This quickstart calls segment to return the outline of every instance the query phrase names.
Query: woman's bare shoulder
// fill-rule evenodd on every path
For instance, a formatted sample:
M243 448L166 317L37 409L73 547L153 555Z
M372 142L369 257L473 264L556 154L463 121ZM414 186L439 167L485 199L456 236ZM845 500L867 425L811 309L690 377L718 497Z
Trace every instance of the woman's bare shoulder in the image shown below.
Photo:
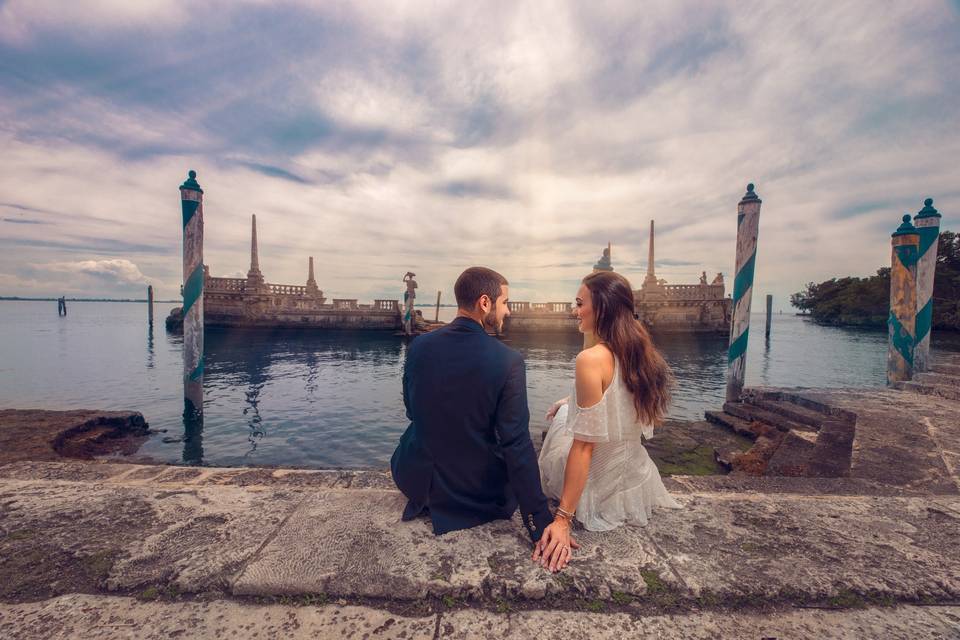
M612 372L614 367L615 361L612 351L604 344L598 344L583 350L579 353L576 359L576 370L586 372L596 372L601 374Z

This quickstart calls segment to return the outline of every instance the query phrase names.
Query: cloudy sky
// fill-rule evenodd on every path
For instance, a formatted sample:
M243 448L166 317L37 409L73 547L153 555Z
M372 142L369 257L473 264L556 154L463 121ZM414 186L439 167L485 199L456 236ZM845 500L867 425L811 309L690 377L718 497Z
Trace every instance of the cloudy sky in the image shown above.
M733 268L736 204L751 180L763 200L755 294L774 293L778 308L806 282L841 275L867 275L889 262L889 237L903 213L919 211L924 197L933 197L947 228L960 229L960 1L848 2L376 2L118 0L0 0L0 295L131 296L154 284L162 298L176 298L181 276L178 186L192 167L205 191L206 261L214 275L238 276L248 269L250 214L258 216L262 270L270 283L303 283L309 255L315 256L319 286L331 297L400 297L404 272L417 272L423 302L440 290L452 302L452 282L463 267L484 263L511 279L513 300L567 300L610 240L615 267L639 285L645 271L649 220L658 223L656 273L672 283L695 282L701 271L730 273Z

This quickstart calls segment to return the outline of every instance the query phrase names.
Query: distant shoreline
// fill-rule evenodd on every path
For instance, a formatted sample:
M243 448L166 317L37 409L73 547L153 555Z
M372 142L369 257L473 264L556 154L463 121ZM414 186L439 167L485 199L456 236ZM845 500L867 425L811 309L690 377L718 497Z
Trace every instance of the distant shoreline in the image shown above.
M100 298L71 298L67 297L65 301L72 302L117 302L144 303L150 302L146 299L122 299ZM0 296L0 301L38 301L55 302L60 298L23 297L11 296ZM180 303L180 300L154 300L154 303Z

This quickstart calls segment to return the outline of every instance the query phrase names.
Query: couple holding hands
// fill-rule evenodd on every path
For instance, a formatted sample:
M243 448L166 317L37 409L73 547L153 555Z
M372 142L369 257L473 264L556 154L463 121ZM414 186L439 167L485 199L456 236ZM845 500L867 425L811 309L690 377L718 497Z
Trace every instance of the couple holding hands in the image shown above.
M569 396L555 403L547 414L550 426L538 459L530 437L524 359L486 331L500 329L508 311L509 284L501 274L483 267L471 267L462 273L455 284L458 315L450 324L416 338L408 349L403 378L403 397L409 423L390 462L394 481L408 500L402 516L405 521L425 514L431 519L435 535L472 527L494 520L511 518L519 505L524 525L534 543L532 559L554 573L566 567L578 545L571 534L574 518L589 531L606 531L624 525L645 525L654 506L680 508L665 488L656 467L641 442L663 418L669 402L670 369L635 316L631 284L620 274L600 270L584 278L576 295L576 317L589 345L576 358L575 379ZM552 513L548 499L558 503Z

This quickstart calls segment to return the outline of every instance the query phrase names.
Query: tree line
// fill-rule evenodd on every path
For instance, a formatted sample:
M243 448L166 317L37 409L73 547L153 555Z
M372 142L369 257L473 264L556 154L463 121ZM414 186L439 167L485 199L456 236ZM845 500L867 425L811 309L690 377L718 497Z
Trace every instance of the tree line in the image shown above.
M879 268L876 275L863 278L851 277L835 278L819 283L809 282L802 291L792 294L790 298L791 305L810 315L815 322L831 325L846 326L886 327L889 309L890 281L890 267ZM960 234L949 231L942 231L939 238L938 253L933 295L933 329L960 330Z

